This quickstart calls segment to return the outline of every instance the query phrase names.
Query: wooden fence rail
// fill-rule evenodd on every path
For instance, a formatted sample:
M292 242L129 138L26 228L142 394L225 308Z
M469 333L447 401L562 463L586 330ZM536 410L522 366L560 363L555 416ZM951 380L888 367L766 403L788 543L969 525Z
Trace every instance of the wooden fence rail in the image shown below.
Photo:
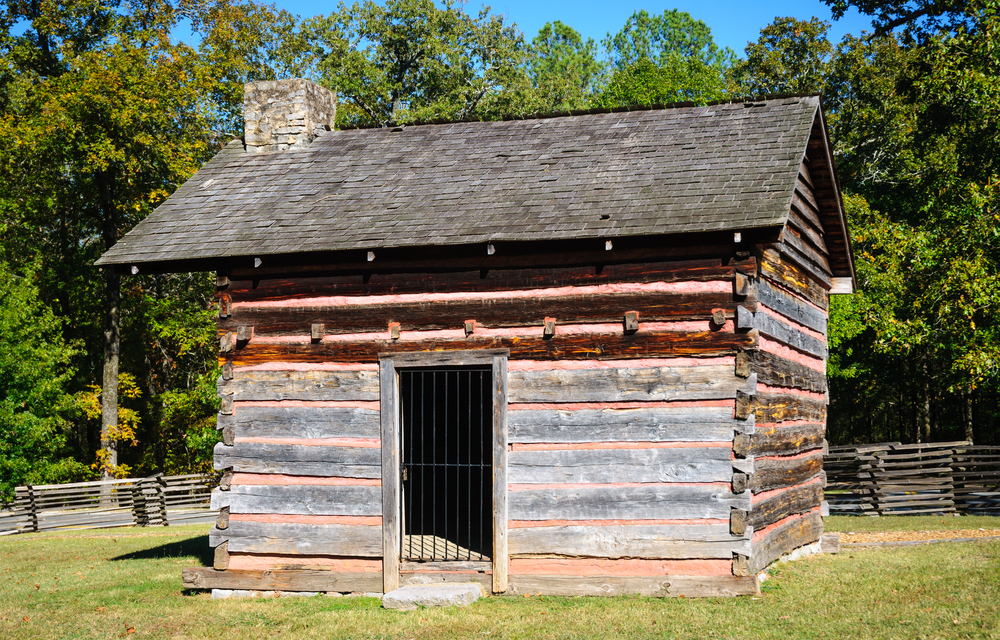
M827 476L826 498L831 514L878 515L906 515L936 513L962 513L982 515L1000 515L1000 447L977 446L965 441L903 445L899 442L830 447L824 458L824 466Z
M130 526L167 526L172 523L211 522L216 515L210 509L211 490L217 483L212 475L195 474L178 476L163 476L53 485L28 485L15 488L15 501L0 506L0 535L56 529L85 529Z

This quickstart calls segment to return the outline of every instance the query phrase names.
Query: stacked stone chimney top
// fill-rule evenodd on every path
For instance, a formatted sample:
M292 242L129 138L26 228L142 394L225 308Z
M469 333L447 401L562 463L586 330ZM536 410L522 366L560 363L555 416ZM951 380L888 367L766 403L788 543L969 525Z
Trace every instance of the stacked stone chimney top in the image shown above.
M288 79L276 81L260 81L244 85L244 109L245 131L244 140L247 153L260 153L305 148L320 133L333 130L337 103L336 95L327 89L304 79Z

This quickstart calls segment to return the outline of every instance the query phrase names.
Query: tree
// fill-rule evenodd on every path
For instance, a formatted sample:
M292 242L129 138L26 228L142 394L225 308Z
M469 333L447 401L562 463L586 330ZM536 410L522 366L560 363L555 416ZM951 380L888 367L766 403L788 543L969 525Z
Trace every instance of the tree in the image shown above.
M822 91L826 78L829 73L834 49L826 35L830 24L814 17L807 22L790 17L778 17L763 29L757 42L748 44L745 50L746 59L738 62L734 71L739 91L744 95L750 96L785 93L814 93Z
M1000 281L1000 127L998 121L1000 102L998 20L995 8L964 5L950 13L945 5L936 6L933 22L888 3L866 6L887 29L905 25L903 34L844 39L827 84L827 108L843 189L856 195L851 215L862 294L849 304L834 304L830 327L855 327L830 344L839 350L837 373L831 379L831 430L835 439L867 432L869 438L917 440L975 437L980 443L997 442L997 401L1000 396L1000 326L995 317L1000 295L993 283ZM897 17L910 17L892 26Z
M76 405L73 396L65 389L73 374L70 362L75 350L62 339L60 320L40 300L36 282L37 264L30 264L21 274L12 270L7 264L0 262L0 499L12 499L14 487L20 484L82 479L88 475L88 468L68 455L67 439L68 421Z
M597 59L596 44L592 39L583 40L579 33L564 23L557 21L543 25L529 47L527 62L528 73L545 111L583 109L596 92L603 75L604 67Z
M613 36L609 34L603 43L608 52L613 72L607 87L595 101L598 106L609 107L680 101L705 102L727 98L732 92L731 71L736 55L728 48L719 50L706 24L684 12L669 10L658 16L650 16L645 10L634 13L619 32Z
M521 33L485 8L475 17L469 16L450 0L439 9L432 0L389 0L382 6L366 0L350 6L341 3L335 13L305 21L296 47L306 47L312 53L303 62L323 84L342 97L337 123L370 126L434 119L494 118L505 115L524 113L532 107L530 82L523 67L526 49Z
M90 264L175 189L236 132L244 81L275 76L268 52L276 49L271 29L290 24L288 16L257 5L223 0L203 3L163 0L141 3L96 2L91 0L67 0L48 3L10 3L0 21L0 78L6 89L0 120L0 207L6 228L2 254L12 262L23 261L25 256L43 255L42 289L67 318L66 333L85 342L77 386L99 383L102 405L101 444L107 469L117 468L117 444L112 436L117 430L120 344L120 276L112 269L103 270L101 289L96 288ZM169 35L183 17L189 19L201 38L200 49L172 42ZM11 26L21 20L27 26L18 34L11 33ZM103 373L98 371L103 352Z

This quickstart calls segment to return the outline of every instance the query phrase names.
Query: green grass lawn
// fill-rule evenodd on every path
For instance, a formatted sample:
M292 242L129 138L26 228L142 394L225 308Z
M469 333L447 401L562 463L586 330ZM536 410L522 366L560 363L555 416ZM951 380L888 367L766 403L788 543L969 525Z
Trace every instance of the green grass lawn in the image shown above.
M1000 529L1000 517L992 516L946 516L917 515L913 516L886 516L882 517L860 516L833 516L824 518L824 528L826 532L859 532L908 531L926 531L976 529Z
M403 612L381 610L377 599L328 597L239 600L213 600L204 593L185 592L181 586L181 568L211 563L204 526L32 534L0 538L0 638L200 638L249 640L256 638L588 638L835 638L1000 638L1000 542L944 544L916 547L848 551L836 556L818 556L778 566L759 597L709 599L498 597L484 599L467 609L431 609Z

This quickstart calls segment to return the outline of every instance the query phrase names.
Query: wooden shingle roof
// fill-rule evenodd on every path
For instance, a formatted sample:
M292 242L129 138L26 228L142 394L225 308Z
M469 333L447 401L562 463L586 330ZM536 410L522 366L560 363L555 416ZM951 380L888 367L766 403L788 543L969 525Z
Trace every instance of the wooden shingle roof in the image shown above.
M263 154L246 154L240 141L235 139L97 262L102 265L151 263L393 247L456 245L485 242L560 240L758 229L784 225L798 173L819 113L819 97L794 97L754 102L531 119L333 131L317 138L305 149Z

